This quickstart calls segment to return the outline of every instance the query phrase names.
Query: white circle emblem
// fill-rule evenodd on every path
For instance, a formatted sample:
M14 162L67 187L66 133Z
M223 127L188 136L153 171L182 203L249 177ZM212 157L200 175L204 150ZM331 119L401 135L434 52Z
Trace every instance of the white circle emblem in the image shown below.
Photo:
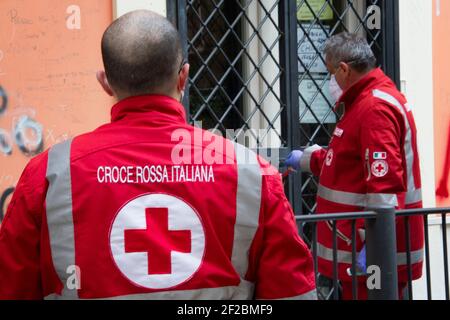
M385 176L388 172L389 168L388 163L384 160L378 160L373 162L371 168L372 174L376 177L381 177Z
M201 265L205 249L205 234L201 220L197 212L190 206L179 198L165 194L147 194L139 197L129 202L120 209L113 223L110 234L110 245L113 258L117 266L125 277L137 285L151 289L167 289L178 285L190 279L196 272Z

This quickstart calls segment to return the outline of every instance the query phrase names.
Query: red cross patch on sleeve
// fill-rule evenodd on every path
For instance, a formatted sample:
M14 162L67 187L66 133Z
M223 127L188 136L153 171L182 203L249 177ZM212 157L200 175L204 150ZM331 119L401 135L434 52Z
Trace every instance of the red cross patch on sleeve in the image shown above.
M376 177L382 177L386 175L388 173L389 169L388 163L384 160L377 160L372 163L371 170L372 174Z

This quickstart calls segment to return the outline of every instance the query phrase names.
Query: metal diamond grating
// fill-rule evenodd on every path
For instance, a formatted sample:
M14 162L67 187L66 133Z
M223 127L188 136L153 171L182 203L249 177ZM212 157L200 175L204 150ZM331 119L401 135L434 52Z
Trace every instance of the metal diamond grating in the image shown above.
M264 146L264 141L269 134L274 134L283 146L286 142L282 134L279 122L285 106L281 99L279 85L282 71L276 49L280 45L281 32L274 17L280 1L269 1L271 5L266 7L261 1L232 1L218 0L208 1L192 0L187 2L186 12L188 19L188 35L187 39L189 60L192 64L192 75L189 82L190 92L190 121L203 121L203 127L222 130L235 129L237 134L255 127L255 121L262 132L257 135L250 131L250 136L254 138L257 147ZM269 39L261 33L264 28L274 30L275 37ZM263 106L268 100L273 101L278 105L277 111ZM257 6L260 13L257 19L251 16L253 6ZM274 69L270 73L263 71L269 65ZM258 52L253 54L255 47Z

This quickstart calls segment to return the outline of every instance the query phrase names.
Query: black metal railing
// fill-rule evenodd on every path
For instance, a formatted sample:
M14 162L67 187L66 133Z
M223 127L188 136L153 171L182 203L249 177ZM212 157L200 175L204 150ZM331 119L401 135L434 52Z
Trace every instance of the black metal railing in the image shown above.
M405 218L405 227L406 249L408 272L408 287L409 299L413 299L411 264L411 259L410 240L411 236L409 219L414 216L421 215L424 217L424 231L425 253L425 269L427 288L427 297L430 301L432 298L431 275L430 258L429 224L429 215L436 215L441 218L442 238L443 252L442 250L445 294L446 300L450 300L449 287L449 279L448 256L447 229L446 227L447 223L447 214L450 214L450 208L434 208L432 209L413 209L398 211L396 216Z
M358 254L356 246L357 233L356 226L357 221L361 219L365 220L365 230L367 266L376 265L381 270L380 279L381 285L379 289L368 289L368 299L395 300L399 298L397 283L397 265L396 224L402 218L404 222L405 245L407 276L407 294L402 298L413 300L413 287L410 221L411 217L424 217L424 262L426 282L427 300L433 300L431 279L432 275L431 266L429 230L429 216L433 215L441 218L442 240L442 255L443 265L439 268L444 274L445 299L449 301L449 277L447 231L447 216L450 212L450 208L412 209L397 211L390 209L377 209L373 211L346 213L320 214L296 216L296 219L300 226L300 233L312 252L319 298L323 300L340 300L338 257L338 242L339 232L336 222L346 220L351 221L351 264L352 296L354 300L358 300L358 284L356 259ZM317 224L321 222L330 222L333 240L332 251L333 276L325 286L321 285L323 277L318 270L318 252Z

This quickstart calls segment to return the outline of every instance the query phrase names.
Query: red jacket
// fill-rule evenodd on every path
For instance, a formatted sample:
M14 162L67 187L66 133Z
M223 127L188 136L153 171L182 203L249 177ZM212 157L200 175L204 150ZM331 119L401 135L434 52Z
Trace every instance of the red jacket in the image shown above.
M417 145L416 128L411 110L405 98L396 88L395 84L379 69L375 69L345 92L336 105L344 106L345 114L338 123L330 142L328 150L315 146L307 148L301 162L302 169L313 173L319 177L319 183L317 199L317 213L330 213L360 211L377 207L418 208L422 206L420 171ZM350 281L347 271L351 264L351 221L339 221L337 225L339 233L338 241L339 279ZM318 242L319 272L332 277L332 257L333 239L330 225L322 222L318 227ZM413 279L420 278L422 270L423 246L423 217L410 217ZM407 281L406 262L406 248L404 220L397 218L397 257L399 268L399 281ZM360 235L357 240L357 250L361 249L364 238L364 221L358 221L357 226Z
M311 254L298 235L293 213L285 197L280 177L275 169L244 147L186 124L183 106L171 98L160 96L140 96L121 101L112 108L112 122L92 132L55 146L32 160L23 172L0 230L0 299L82 298L190 299L315 298L315 285ZM173 159L185 159L184 164L175 164Z

